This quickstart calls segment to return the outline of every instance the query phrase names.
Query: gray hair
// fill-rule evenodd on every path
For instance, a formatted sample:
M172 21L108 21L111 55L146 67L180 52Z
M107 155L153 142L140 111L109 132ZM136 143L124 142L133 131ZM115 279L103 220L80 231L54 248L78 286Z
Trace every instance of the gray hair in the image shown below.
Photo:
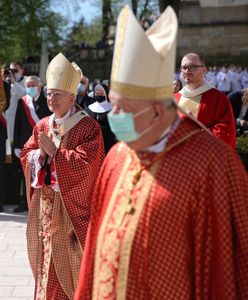
M39 77L34 75L29 76L27 77L25 82L34 81L35 81L39 84L38 85L42 84L42 83Z

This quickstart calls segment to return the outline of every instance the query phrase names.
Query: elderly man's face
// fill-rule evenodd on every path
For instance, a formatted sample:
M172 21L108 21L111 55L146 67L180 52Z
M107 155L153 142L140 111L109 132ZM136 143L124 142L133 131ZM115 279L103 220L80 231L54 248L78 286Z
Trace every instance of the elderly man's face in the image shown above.
M70 109L74 104L75 100L73 99L75 99L74 95L67 92L56 89L48 89L47 92L47 99L48 107L50 111L55 113L56 117L59 118L63 117Z
M165 106L165 101L157 101L139 100L131 99L120 96L114 92L110 91L109 97L112 104L112 109L110 117L109 115L110 124L119 135L124 138L120 140L126 140L129 147L137 151L142 151L157 142L161 137L164 132L177 118L177 112L176 108L171 101L167 102ZM136 134L129 134L132 130L130 128L130 120L125 115L117 117L117 122L115 117L111 115L119 115L124 113L132 113ZM134 137L134 139L126 139L125 133L129 133L127 137Z
M152 104L148 101L137 100L124 98L110 92L110 98L112 105L112 109L111 113L115 115L125 113L132 113L135 127L135 131L140 135L137 140L131 141L132 142L127 142L130 147L138 150L142 149L143 142L146 141L146 137L147 137L146 133L151 130L152 130L151 126L153 121L154 113ZM124 121L123 127L125 127L125 123Z
M25 82L25 86L28 87L35 87L39 88L40 91L40 89L38 81L34 80L28 80Z

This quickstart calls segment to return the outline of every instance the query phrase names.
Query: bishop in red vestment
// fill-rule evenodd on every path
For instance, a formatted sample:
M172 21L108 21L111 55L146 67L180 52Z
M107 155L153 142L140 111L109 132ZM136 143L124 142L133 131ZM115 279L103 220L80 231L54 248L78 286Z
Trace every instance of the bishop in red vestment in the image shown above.
M65 58L62 54L58 54L49 64L47 74L47 96L49 109L53 112L52 116L41 119L34 128L32 135L24 146L21 153L21 160L26 179L29 213L27 232L28 254L35 281L35 300L62 300L73 299L77 283L80 264L84 248L86 233L90 217L90 210L92 198L92 194L97 176L104 157L104 148L100 125L82 111L78 111L74 106L76 89L81 77L78 69Z
M108 154L101 169L94 195L91 218L80 273L78 286L74 300L154 299L181 300L245 300L248 296L248 200L248 178L241 161L229 146L213 136L200 124L187 117L179 118L177 107L172 98L171 85L165 84L173 81L175 56L175 48L177 21L174 11L169 7L146 33L141 30L138 23L130 10L125 6L119 17L117 27L117 38L111 77L111 88L110 97L113 107L112 111L108 116L111 128L121 142L115 145ZM152 87L150 77L141 77L150 66L154 80ZM130 60L137 58L137 66L126 62L127 52ZM142 44L142 56L136 56L138 50ZM161 83L168 87L161 93ZM163 73L164 69L171 70L171 74ZM122 55L119 47L122 43Z

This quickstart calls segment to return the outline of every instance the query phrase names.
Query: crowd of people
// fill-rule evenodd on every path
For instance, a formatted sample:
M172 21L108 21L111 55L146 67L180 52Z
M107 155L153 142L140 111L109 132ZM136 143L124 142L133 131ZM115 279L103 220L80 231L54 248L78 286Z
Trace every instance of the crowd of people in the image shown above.
M219 90L223 92L227 95L231 92L241 90L247 88L248 88L248 69L247 67L243 67L239 65L231 64L232 65L225 64L225 65L217 67L218 66L212 66L208 67L205 73L205 78L208 82ZM176 74L176 78L180 80L183 84L184 80L182 76L181 72L177 72Z
M91 83L77 64L68 60L62 53L57 54L48 65L45 85L35 75L25 76L22 63L12 62L8 68L2 69L0 91L0 106L2 115L0 120L1 176L8 144L12 147L12 154L19 159L22 167L21 202L14 212L28 210L27 239L28 255L35 282L34 300L149 299L235 299L244 300L248 298L248 201L248 176L235 150L236 140L236 128L247 114L247 88L243 84L238 90L240 94L228 97L230 90L221 90L207 78L207 70L203 57L197 53L186 53L181 59L180 78L183 83L175 80L176 43L178 20L172 8L168 7L148 31L144 32L130 9L126 5L119 14L110 83L106 81L95 80ZM233 107L236 97L239 97L236 114ZM0 192L3 197L4 189L2 177Z

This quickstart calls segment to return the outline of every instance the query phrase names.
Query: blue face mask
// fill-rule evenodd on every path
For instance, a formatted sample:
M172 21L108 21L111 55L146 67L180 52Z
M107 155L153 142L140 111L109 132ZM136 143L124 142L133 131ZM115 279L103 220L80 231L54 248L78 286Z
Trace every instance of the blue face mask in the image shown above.
M147 110L151 108L149 107L142 110L134 115L133 113L128 113L112 114L111 112L107 114L109 124L112 131L116 136L119 141L130 142L137 140L141 135L142 134L147 131L147 129L143 132L142 133L138 133L135 128L134 119L137 116L141 114Z
M38 93L38 88L36 87L27 87L26 90L27 95L31 96L32 98L36 96Z

